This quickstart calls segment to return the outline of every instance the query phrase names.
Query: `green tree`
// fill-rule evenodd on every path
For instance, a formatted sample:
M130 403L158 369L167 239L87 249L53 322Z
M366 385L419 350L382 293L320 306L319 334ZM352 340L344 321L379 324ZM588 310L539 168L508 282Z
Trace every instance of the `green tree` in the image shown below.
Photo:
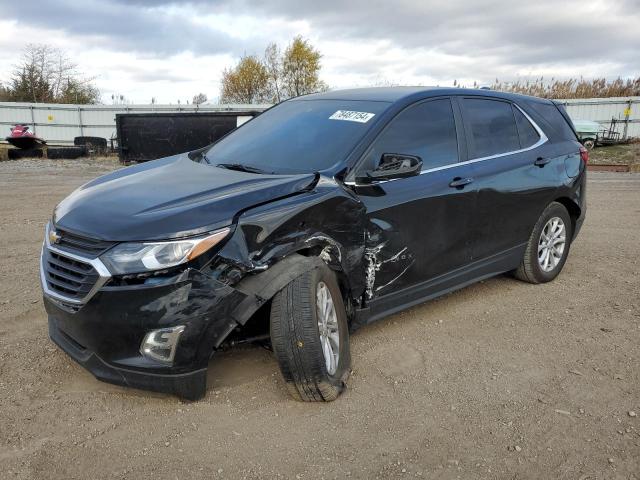
M322 56L307 40L300 36L296 36L287 48L284 53L282 61L282 82L284 91L288 97L292 97L327 90L326 84L319 79L319 72L321 67L320 60Z
M276 43L270 43L266 49L262 60L258 59L255 55L242 57L236 67L223 70L221 91L220 98L222 103L277 103L291 97L327 90L326 84L319 79L321 54L304 38L297 35L283 53Z
M222 74L221 103L260 103L270 101L269 88L269 75L263 63L255 56L243 56L234 68L225 69Z

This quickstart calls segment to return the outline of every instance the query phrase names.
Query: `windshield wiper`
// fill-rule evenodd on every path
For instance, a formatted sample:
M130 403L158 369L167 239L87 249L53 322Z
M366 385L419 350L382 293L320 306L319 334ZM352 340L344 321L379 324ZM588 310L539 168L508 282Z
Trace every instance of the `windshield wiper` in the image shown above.
M221 163L216 165L217 167L244 172L260 174L270 173L272 172L267 172L259 168L248 165L237 163Z

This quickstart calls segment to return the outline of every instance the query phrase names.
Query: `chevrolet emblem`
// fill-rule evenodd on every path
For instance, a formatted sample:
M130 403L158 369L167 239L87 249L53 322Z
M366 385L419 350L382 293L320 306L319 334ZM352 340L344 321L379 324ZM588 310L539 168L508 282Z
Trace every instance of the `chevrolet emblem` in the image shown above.
M59 243L61 239L61 235L55 230L54 231L53 229L49 231L49 240L50 244L55 244Z

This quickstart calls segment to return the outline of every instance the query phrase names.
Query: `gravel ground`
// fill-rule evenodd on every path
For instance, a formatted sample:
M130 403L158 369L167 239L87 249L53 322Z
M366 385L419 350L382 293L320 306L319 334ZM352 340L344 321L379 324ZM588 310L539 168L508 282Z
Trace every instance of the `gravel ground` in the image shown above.
M86 180L117 167L114 161L21 161L0 163L1 252L0 269L0 477L9 479L164 478L365 478L414 477L446 479L504 478L513 479L640 479L640 417L640 369L640 246L640 174L589 174L589 215L561 276L550 284L533 286L502 276L388 318L355 333L352 338L353 372L346 394L331 404L302 404L289 399L270 352L253 346L229 351L215 357L210 366L208 395L201 401L189 404L173 397L122 388L97 381L49 342L38 280L38 258L44 225L56 203Z

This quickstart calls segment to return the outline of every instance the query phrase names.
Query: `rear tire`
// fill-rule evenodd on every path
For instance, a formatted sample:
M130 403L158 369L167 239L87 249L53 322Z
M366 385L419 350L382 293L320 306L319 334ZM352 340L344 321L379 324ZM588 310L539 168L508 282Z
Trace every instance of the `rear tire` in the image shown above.
M293 280L273 298L271 309L271 320L270 331L273 350L290 394L296 399L302 401L331 401L337 398L344 389L350 366L349 332L346 312L340 290L335 275L325 264ZM335 316L331 314L331 307L322 307L327 304L327 300L332 303ZM324 322L323 318L330 318Z
M564 206L557 202L551 202L539 218L529 238L523 259L521 264L515 272L515 277L523 281L536 284L549 282L554 279L562 270L567 258L573 233L571 219L568 212Z

